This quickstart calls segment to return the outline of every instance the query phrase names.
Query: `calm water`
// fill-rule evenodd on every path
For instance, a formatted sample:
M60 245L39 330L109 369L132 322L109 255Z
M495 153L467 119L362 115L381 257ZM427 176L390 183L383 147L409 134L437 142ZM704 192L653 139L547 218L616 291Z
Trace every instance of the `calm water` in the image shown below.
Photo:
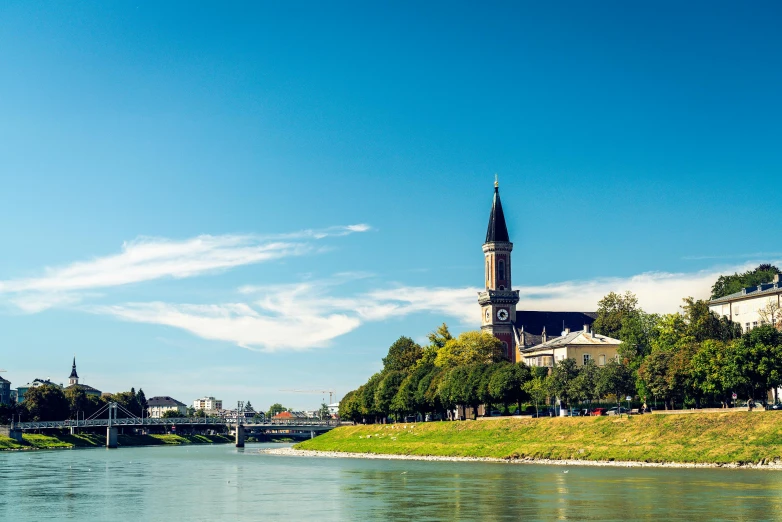
M782 520L782 472L711 470L624 469L522 465L280 457L258 454L259 444L238 450L228 445L210 446L160 447L0 453L0 521L53 520L314 520L552 520Z

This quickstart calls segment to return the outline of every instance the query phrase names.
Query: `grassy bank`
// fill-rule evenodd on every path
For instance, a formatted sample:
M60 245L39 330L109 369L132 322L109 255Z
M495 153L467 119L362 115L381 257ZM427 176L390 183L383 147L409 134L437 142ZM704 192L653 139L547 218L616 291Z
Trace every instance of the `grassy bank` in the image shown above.
M325 451L405 455L598 460L727 464L769 461L782 457L782 412L760 412L672 415L645 415L619 418L610 416L598 417L533 419L529 418L501 418L495 420L341 427L295 446L299 449Z
M85 433L73 435L66 434L50 435L24 434L23 438L25 442L21 443L7 437L0 436L0 450L50 449L63 448L98 447L105 446L105 436ZM148 435L140 436L118 435L118 446L139 446L162 445L226 443L234 441L231 437L220 435L207 436L201 435Z

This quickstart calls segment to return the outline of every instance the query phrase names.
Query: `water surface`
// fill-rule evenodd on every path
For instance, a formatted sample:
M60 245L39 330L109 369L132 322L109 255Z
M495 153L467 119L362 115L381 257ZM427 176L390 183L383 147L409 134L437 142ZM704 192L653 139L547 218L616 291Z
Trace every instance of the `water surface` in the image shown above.
M125 448L0 453L0 521L55 520L316 520L484 520L782 520L782 472L708 469L661 469L570 467L484 463L437 462L284 457L259 454L260 444L237 449L229 445Z

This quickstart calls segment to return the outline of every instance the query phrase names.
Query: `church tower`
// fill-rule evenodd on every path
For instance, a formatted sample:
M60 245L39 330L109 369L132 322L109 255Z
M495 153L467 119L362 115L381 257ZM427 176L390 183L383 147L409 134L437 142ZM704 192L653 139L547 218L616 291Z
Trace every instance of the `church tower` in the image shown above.
M504 344L506 357L513 362L517 362L515 329L516 313L516 305L519 300L519 292L512 289L511 278L511 252L514 245L510 242L499 194L498 183L495 180L493 200L485 242L482 247L485 259L485 291L479 293L479 302L482 314L482 330L492 334Z
M69 385L77 385L79 380L78 375L76 369L75 356L74 356L71 374L70 373L69 380Z

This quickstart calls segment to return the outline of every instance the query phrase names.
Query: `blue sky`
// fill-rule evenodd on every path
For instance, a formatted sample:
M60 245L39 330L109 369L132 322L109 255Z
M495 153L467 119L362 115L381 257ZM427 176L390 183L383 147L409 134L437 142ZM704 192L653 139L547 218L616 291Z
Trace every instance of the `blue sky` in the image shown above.
M635 290L648 310L674 312L682 296L705 297L716 274L782 258L782 248L772 239L781 219L776 194L782 165L780 3L558 3L381 3L211 4L194 2L87 2L71 4L4 2L0 16L0 366L15 386L39 377L65 381L74 352L84 381L107 392L142 387L150 395L170 395L186 403L203 395L304 408L317 406L322 397L278 390L335 388L340 396L377 370L388 346L401 334L419 339L444 320L457 332L479 326L475 290L482 283L482 243L496 172L514 246L514 285L522 290L522 308L593 310L598 297L611 290Z

